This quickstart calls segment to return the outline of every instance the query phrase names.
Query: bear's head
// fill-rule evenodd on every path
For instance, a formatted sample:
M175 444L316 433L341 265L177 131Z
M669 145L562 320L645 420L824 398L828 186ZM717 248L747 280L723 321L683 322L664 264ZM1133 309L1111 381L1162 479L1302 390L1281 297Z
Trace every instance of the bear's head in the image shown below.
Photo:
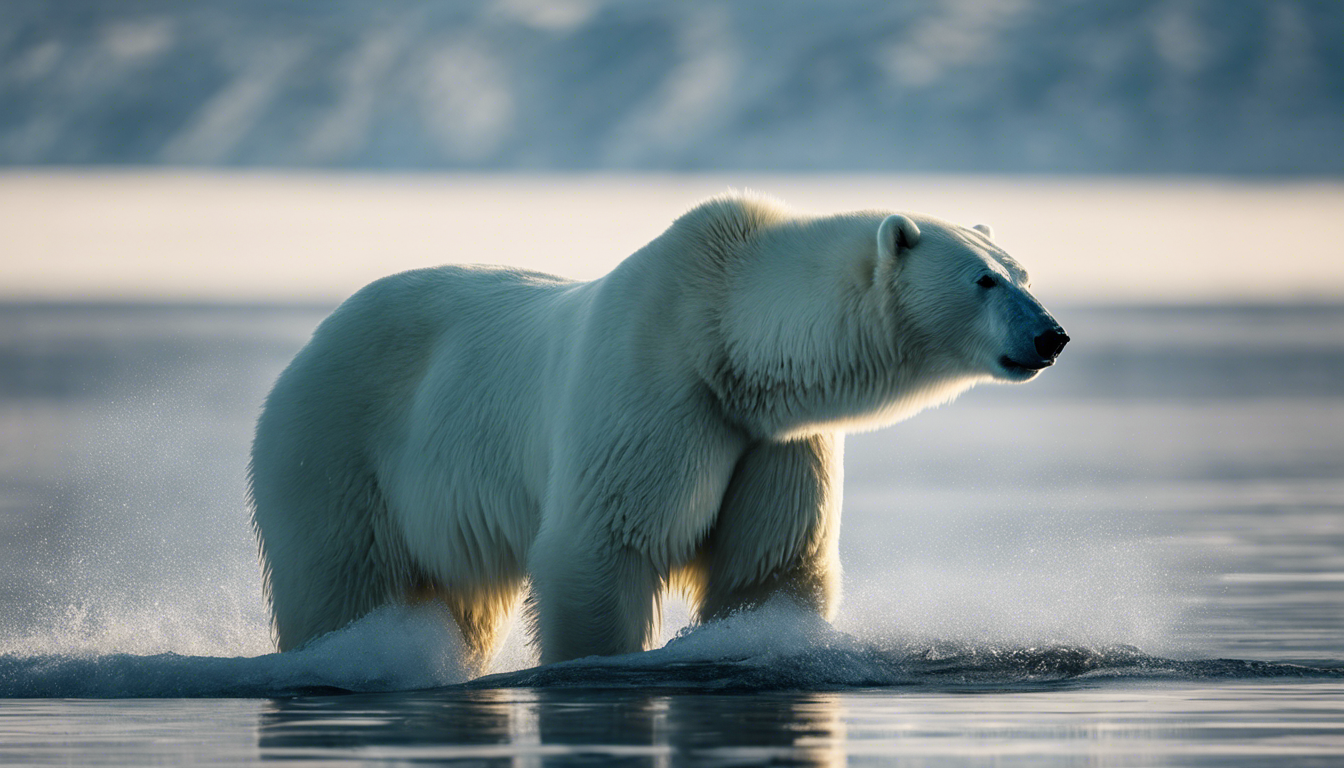
M1021 383L1035 377L1041 370L1053 364L1070 338L1030 291L1030 281L1025 269L992 241L990 229L982 224L969 229L928 217L894 214L884 217L878 231L878 259L875 285L891 296L892 316L900 323L902 333L914 338L923 357L953 376Z
M677 221L668 240L707 272L691 283L697 290L685 338L705 338L705 344L682 344L700 352L696 368L725 413L754 436L782 441L817 432L867 430L895 423L983 381L1025 382L1053 363L1069 337L1030 292L1026 271L991 239L988 227L963 227L927 216L869 210L825 216L800 215L768 197L732 195L710 200Z

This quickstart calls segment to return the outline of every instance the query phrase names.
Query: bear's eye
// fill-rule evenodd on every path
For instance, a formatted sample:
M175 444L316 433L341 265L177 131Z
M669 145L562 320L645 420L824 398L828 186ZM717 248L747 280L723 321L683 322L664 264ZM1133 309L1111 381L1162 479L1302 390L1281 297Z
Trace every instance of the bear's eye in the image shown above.
M994 287L998 284L998 280L993 275L984 275L977 280L976 284L983 287L988 288Z

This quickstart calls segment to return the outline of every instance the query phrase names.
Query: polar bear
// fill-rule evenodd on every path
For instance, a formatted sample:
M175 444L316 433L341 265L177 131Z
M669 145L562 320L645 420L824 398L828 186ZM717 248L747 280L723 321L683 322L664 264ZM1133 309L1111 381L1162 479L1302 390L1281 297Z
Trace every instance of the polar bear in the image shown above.
M1053 363L1069 338L1029 291L1027 272L994 243L987 227L966 228L923 215L868 211L820 216L800 214L766 197L732 194L707 200L600 279L584 283L517 269L447 265L379 279L352 296L322 323L275 384L257 425L250 469L250 494L278 647L288 650L391 602L442 601L457 621L476 669L484 669L525 586L542 662L642 650L657 636L662 592L675 588L686 594L700 620L713 619L781 594L829 619L837 607L843 434L894 423L983 381L1023 382Z

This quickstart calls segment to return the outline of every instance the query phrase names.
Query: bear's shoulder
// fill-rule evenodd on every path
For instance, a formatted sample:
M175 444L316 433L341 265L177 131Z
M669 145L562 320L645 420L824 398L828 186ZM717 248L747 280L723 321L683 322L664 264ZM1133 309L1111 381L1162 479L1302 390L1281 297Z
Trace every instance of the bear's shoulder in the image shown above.
M765 195L749 191L729 191L700 203L675 220L669 232L704 242L719 243L726 247L747 242L762 231L797 218L797 214L780 201Z

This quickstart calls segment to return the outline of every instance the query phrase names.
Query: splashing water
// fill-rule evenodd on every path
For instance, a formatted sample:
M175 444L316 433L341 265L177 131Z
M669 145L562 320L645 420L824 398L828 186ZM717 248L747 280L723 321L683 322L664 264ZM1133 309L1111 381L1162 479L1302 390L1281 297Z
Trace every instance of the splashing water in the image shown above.
M830 690L839 688L904 686L1017 688L1118 678L1172 680L1238 679L1275 677L1344 678L1344 669L1233 660L1179 661L1150 656L1131 646L1025 646L1005 644L874 642L844 633L786 599L776 599L758 609L683 631L661 649L613 657L592 657L470 680L462 665L463 647L446 611L436 606L389 606L289 653L246 657L64 653L0 656L0 695L11 697L256 697L338 692L405 691L467 683L471 688L621 687L721 690Z
M413 608L397 606L384 607L338 631L329 633L293 651L250 657L185 656L170 652L150 655L86 652L0 656L0 695L20 697L174 697L271 696L328 691L381 691L425 689L466 681L460 637L449 629L451 618L445 609L424 604Z
M775 599L754 611L683 631L662 649L616 657L594 657L481 678L468 684L472 687L657 687L717 690L824 690L854 687L920 686L947 687L1023 687L1114 678L1182 680L1279 677L1344 678L1344 669L1233 660L1178 661L1151 656L1130 645L1024 645L957 641L875 641L846 634L786 599Z
M1310 426L1330 415L1276 400L1265 410L1155 405L1118 413L1059 393L1094 388L1095 381L1069 384L1065 370L1033 390L922 415L894 432L853 437L848 446L843 560L847 597L834 627L784 603L684 631L685 607L669 619L665 647L647 653L532 668L536 658L516 628L489 676L471 686L585 685L819 689L867 685L1034 685L1116 678L1336 675L1334 645L1292 628L1329 628L1330 612L1265 617L1285 631L1255 637L1258 658L1327 660L1314 665L1169 660L1199 655L1180 640L1189 605L1220 593L1190 586L1199 551L1249 552L1233 587L1295 576L1280 561L1302 570L1306 606L1332 605L1309 578L1335 578L1330 553L1336 486L1289 483L1306 469L1337 478L1335 421L1301 433L1300 455L1284 451L1283 487L1239 485L1234 470L1268 475L1261 443L1225 446L1214 438L1233 415L1240 435L1278 434L1256 426L1292 418ZM274 655L242 490L248 440L264 392L319 315L252 320L249 313L163 315L165 309L80 316L36 313L17 324L1 370L0 425L29 450L0 455L5 546L0 571L0 696L264 696L316 690L403 690L465 683L459 639L441 610L389 607L294 652ZM1247 589L1228 617L1258 617L1266 592ZM1287 529L1252 505L1273 503L1298 515ZM1285 530L1299 532L1302 544L1278 558ZM1030 397L1053 386L1049 411L1033 407ZM1180 524L1162 530L1153 507ZM1104 444L1095 433L1107 430L1125 438ZM1130 440L1138 428L1154 439Z

